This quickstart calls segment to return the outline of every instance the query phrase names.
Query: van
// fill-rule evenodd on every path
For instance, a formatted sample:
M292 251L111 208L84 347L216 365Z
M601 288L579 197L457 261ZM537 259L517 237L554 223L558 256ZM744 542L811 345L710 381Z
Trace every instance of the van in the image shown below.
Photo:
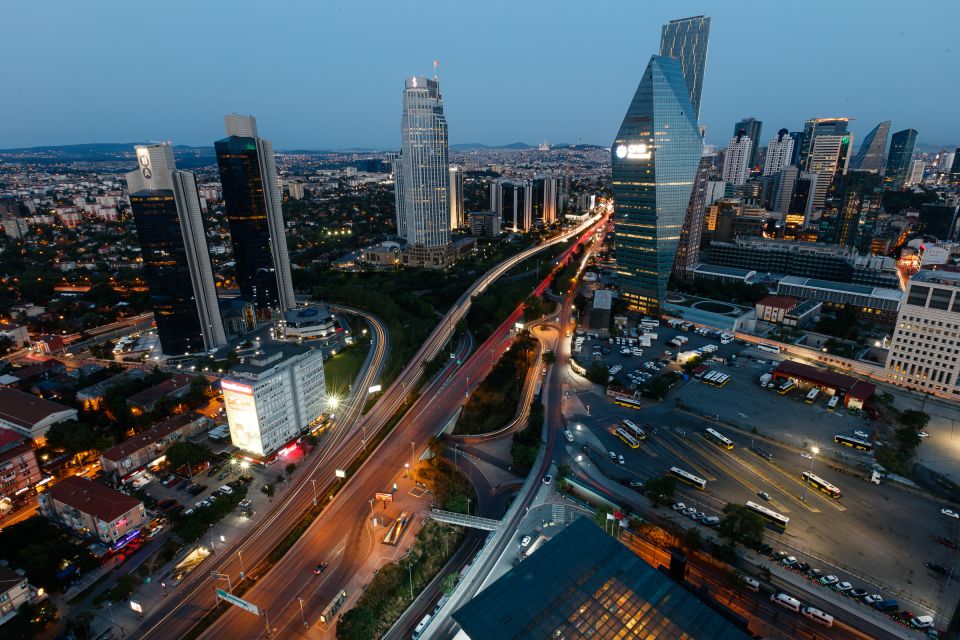
M833 626L833 616L813 607L808 606L804 606L801 612L804 616L828 628Z
M570 442L574 442L574 437L571 431L567 430L564 430L564 435L566 439Z
M760 585L759 581L754 578L748 576L744 576L743 581L744 587L749 590L754 592L758 592Z
M220 493L224 495L230 495L233 493L233 489L229 486L228 485L224 485L219 488Z
M918 616L911 619L910 622L911 626L917 629L926 629L932 627L933 623L933 618L927 614L923 616Z
M412 635L412 640L418 640L421 636L428 625L432 618L432 615L428 614L418 623Z
M795 612L799 612L801 605L800 601L783 592L770 596L770 601L784 608L789 609Z

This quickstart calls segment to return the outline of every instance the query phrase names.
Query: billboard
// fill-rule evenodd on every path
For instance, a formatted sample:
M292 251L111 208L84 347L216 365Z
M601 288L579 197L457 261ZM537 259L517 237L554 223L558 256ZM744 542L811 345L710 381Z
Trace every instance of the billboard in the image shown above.
M264 455L252 386L225 379L221 383L230 431L232 444L239 448L259 456Z

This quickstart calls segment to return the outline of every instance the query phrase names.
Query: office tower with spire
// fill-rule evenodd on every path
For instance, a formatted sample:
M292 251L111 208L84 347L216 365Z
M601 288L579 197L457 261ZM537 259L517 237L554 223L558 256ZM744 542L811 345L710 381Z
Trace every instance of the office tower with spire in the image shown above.
M665 300L666 288L673 266L703 147L694 109L690 101L690 90L678 60L661 56L652 56L629 106L612 147L612 185L615 207L617 270L622 296L630 309L643 312L655 312L661 308Z
M406 79L404 87L401 126L402 148L399 160L401 167L396 175L399 193L403 196L404 234L408 246L443 247L451 242L450 189L450 169L448 161L448 132L438 80L417 76Z
M777 136L768 143L766 156L763 171L763 176L775 175L791 164L791 159L793 155L794 141L787 129L784 128L779 130Z
M278 180L272 143L259 137L255 118L250 115L231 114L224 117L227 137L214 143L236 266L237 279L242 297L252 303L261 317L270 317L276 309L281 312L296 306L292 283L282 210L280 184Z
M748 162L748 167L751 171L757 162L757 152L762 126L762 122L753 117L748 117L736 123L733 132L735 138L742 130L751 139L752 145Z
M710 28L710 18L700 15L671 21L661 28L660 56L676 59L680 64L684 80L688 88L689 97L693 110L694 121L698 119L699 115Z
M749 176L749 159L753 143L751 139L746 135L745 131L741 129L729 143L725 152L722 173L722 179L726 182L736 185L743 185Z
M865 171L879 174L883 169L883 162L891 121L885 121L880 123L870 131L864 139L857 152L850 162L850 170Z
M907 129L894 133L891 137L890 150L888 155L884 177L884 184L887 189L900 189L904 187L907 180L910 165L915 147L917 136L917 131L913 129Z
M200 202L194 174L177 170L171 145L167 143L135 146L138 169L126 174L130 202L141 250L144 272L162 351L169 356L208 351L225 345L226 341L201 214Z

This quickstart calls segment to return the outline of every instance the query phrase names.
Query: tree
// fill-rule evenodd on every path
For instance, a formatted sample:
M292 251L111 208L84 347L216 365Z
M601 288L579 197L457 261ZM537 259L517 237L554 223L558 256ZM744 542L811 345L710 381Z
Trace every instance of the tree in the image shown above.
M185 465L190 465L191 467L212 457L212 453L206 447L189 442L181 442L171 446L165 453L167 461L172 469L176 470Z
M690 551L695 551L700 550L703 546L703 538L699 530L694 527L686 529L681 537L681 544L684 549Z
M264 484L261 489L261 490L270 500L272 503L272 498L275 492L275 488L273 484Z
M593 362L587 371L586 376L588 380L596 384L606 385L609 380L609 371L607 367L599 362Z
M909 409L904 411L900 414L899 421L904 425L915 430L921 430L927 427L931 416L920 410Z
M455 589L459 579L459 574L455 573L452 573L445 576L444 577L441 584L441 591L448 596L452 594Z
M663 476L658 478L654 478L643 484L644 492L653 503L658 506L663 506L672 503L675 495L676 487L676 478L672 476Z
M556 354L551 350L543 353L542 357L545 364L548 365L553 365L556 361Z
M291 462L287 464L285 468L285 472L288 478L291 477L296 469L297 465L296 464Z
M756 547L762 542L763 534L766 525L764 520L757 514L750 510L744 505L729 502L723 509L723 515L718 526L718 530L721 536L733 542L739 542L749 547Z
M901 448L907 456L911 455L913 451L921 442L921 438L918 432L913 427L903 427L896 430L895 434Z

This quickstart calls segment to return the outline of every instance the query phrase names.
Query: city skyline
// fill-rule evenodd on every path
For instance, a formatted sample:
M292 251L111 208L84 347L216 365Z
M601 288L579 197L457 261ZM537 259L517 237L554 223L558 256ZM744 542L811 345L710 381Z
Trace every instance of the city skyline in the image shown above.
M498 12L469 18L450 8L438 12L435 37L409 43L403 55L386 57L376 53L400 40L412 18L398 7L383 6L374 20L354 6L335 9L303 7L263 17L264 41L283 40L284 50L267 56L260 51L237 52L232 63L208 68L196 63L214 52L217 42L205 27L213 21L228 29L244 12L223 16L213 7L197 8L194 21L183 23L176 14L82 11L64 3L59 6L68 19L49 25L35 7L17 6L9 10L12 25L26 24L0 46L9 57L32 50L8 75L9 98L0 108L0 121L10 124L0 134L0 147L171 139L175 144L205 146L220 136L217 125L223 112L254 112L270 127L277 149L395 149L395 79L428 73L432 60L439 60L453 144L536 142L608 144L616 132L617 105L627 102L648 53L656 50L658 34L641 28L625 37L604 38L604 46L569 46L569 38L511 38L509 33L529 34L538 14L537 6L515 7L516 19L505 25L507 46L493 50L464 35L461 23L480 33ZM956 65L957 53L934 43L951 41L949 13L960 14L957 6L888 7L868 28L852 32L846 25L864 23L866 4L836 6L813 2L829 8L835 18L828 24L817 23L811 7L750 7L750 37L743 37L742 4L710 8L692 3L638 9L620 2L586 14L557 11L556 34L568 26L582 34L607 33L618 18L631 15L656 24L709 12L714 34L707 62L700 120L707 128L707 143L724 145L735 122L750 114L763 121L768 131L798 130L807 117L848 116L856 139L863 139L875 123L892 119L895 129L918 129L920 145L954 146L960 138L960 126L950 113L957 89L939 81ZM179 102L171 95L132 108L96 73L101 60L110 59L113 78L143 70L136 47L169 46L165 63L150 70L155 82L178 83L193 99ZM777 52L783 23L799 33L815 29L818 40L847 42L844 64L838 66L832 47L809 47L803 59L788 60ZM251 76L268 73L278 90L262 96L246 91ZM900 90L880 102L863 99L871 90L895 77ZM753 77L763 78L762 91L740 92L747 64ZM59 43L48 51L30 49L27 39L41 35ZM116 55L128 45L111 34L136 32L130 55ZM873 42L883 39L886 62L876 63ZM184 44L170 47L166 39L174 26ZM338 27L357 21L366 25L362 32ZM333 95L350 95L350 100L332 100ZM804 95L796 97L799 77Z

